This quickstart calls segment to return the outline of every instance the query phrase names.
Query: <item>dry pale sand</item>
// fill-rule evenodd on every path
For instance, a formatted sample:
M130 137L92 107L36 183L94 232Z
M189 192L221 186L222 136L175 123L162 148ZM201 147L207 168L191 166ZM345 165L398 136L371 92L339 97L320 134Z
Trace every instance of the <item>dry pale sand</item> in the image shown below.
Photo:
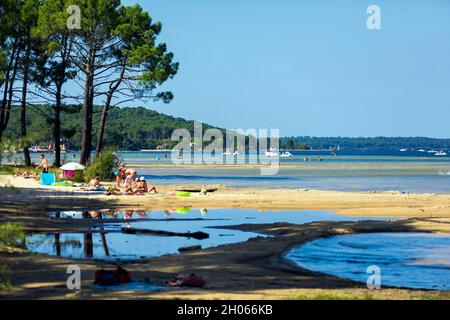
M77 292L69 291L65 285L67 267L73 260L38 255L25 252L0 253L0 259L14 271L10 276L13 287L12 291L0 293L1 298L64 299L143 299L295 299L299 298L396 299L450 299L450 292L385 288L375 291L368 290L360 284L300 269L287 263L283 258L283 253L294 245L320 237L348 233L383 231L425 231L450 233L450 195L414 194L400 194L396 192L350 192L291 190L236 189L222 188L205 196L193 194L188 198L168 197L163 193L175 187L160 187L162 194L142 197L110 197L100 194L83 193L70 188L42 188L36 182L9 176L0 176L0 186L10 186L0 189L0 222L10 221L23 223L27 230L43 231L50 230L85 230L91 226L83 222L49 220L45 212L53 208L95 208L134 207L168 208L186 206L202 208L225 207L237 207L278 210L285 209L333 210L343 214L366 216L397 216L407 218L397 221L333 222L319 222L302 225L279 224L267 225L243 225L236 228L275 235L268 238L259 237L246 242L156 258L125 265L132 273L135 280L148 280L153 283L160 283L178 273L194 272L204 276L208 284L201 290L168 290L155 292L103 291L90 288L95 269L109 264L105 262L75 261L82 267L83 289Z

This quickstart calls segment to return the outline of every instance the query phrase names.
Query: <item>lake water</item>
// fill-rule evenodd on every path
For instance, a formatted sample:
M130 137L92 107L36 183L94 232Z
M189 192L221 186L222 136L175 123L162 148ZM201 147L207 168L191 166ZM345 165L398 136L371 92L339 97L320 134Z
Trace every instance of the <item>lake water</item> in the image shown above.
M78 259L83 258L89 258L111 260L132 260L176 253L180 247L201 245L203 249L220 245L243 242L251 238L263 235L257 233L211 227L236 225L249 223L254 224L267 224L281 222L300 224L318 221L356 221L364 219L356 217L337 215L330 211L261 211L246 209L200 209L177 208L167 211L130 210L114 211L109 210L80 212L74 211L49 213L56 219L92 219L96 220L96 226L88 233L56 233L34 234L27 237L26 242L28 250L34 252ZM127 234L120 232L123 227L130 227L142 229L161 230L180 233L195 232L200 231L209 234L209 238L201 240L184 237L167 237L151 235L141 235ZM124 220L118 223L107 221L113 218ZM384 218L365 218L367 220L380 220Z
M444 290L450 290L450 236L424 233L371 233L365 234L343 235L319 239L294 248L285 257L303 268L319 272L366 283L369 276L367 272L368 267L374 265L379 266L381 273L381 286L388 286Z
M333 156L327 151L292 151L294 157L280 159L280 170L275 176L262 176L259 169L223 167L217 168L177 168L173 166L168 152L118 152L119 156L130 165L167 165L162 168L138 168L138 174L146 176L153 184L175 185L198 184L210 185L216 184L234 187L284 188L297 189L302 188L311 189L349 191L384 191L393 190L402 192L425 193L450 193L450 156L438 156L425 152L411 151L407 152L393 151L349 151L345 150L339 152L337 156ZM32 154L33 161L38 162L38 154ZM72 154L67 154L66 161L72 161ZM306 162L302 161L306 155L310 161ZM3 158L3 162L15 160ZM16 160L21 161L19 153ZM77 153L74 160L78 159ZM169 158L165 158L166 153Z

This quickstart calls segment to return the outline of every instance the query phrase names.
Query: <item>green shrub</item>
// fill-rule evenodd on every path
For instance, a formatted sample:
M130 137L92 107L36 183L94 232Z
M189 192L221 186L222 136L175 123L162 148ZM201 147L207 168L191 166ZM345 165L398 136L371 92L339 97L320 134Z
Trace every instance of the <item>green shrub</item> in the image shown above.
M0 251L9 251L13 248L18 247L20 242L24 242L25 236L22 225L15 223L0 223ZM5 264L0 264L0 292L10 290L12 287L8 276L10 272L9 267Z
M72 182L80 183L85 181L85 177L83 172L79 171L76 171L73 178L69 179L70 180L74 181Z
M8 175L16 173L15 172L14 168L12 166L2 165L0 167L0 174L4 174Z
M95 157L92 163L85 169L84 174L84 178L86 182L93 178L99 176L101 180L110 180L114 178L114 173L113 175L114 168L118 166L120 160L116 155L113 150L105 150Z
M0 251L8 250L10 248L17 247L19 242L24 240L25 236L22 225L15 223L0 223Z
M6 264L0 264L0 292L5 291L10 291L12 287L11 283L9 279L10 270Z

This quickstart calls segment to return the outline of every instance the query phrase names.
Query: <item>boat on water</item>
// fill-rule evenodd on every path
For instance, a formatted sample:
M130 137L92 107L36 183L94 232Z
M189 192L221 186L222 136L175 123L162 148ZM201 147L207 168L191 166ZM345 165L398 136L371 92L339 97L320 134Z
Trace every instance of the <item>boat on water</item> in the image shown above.
M279 155L279 153L278 152L270 151L266 151L265 154L266 157L278 157Z
M436 152L435 155L436 156L446 156L447 154L447 153L443 151L438 151L440 152Z
M427 151L423 149L419 149L418 152L425 152Z
M404 149L400 149L400 152L405 152L409 150L406 148L402 148Z
M436 153L439 151L432 150L430 150L426 152L430 153Z
M293 157L293 153L292 155L291 153L287 151L282 153L281 152L280 157L285 157L283 158L289 157Z
M230 151L226 151L221 154L225 155L232 155L232 153Z

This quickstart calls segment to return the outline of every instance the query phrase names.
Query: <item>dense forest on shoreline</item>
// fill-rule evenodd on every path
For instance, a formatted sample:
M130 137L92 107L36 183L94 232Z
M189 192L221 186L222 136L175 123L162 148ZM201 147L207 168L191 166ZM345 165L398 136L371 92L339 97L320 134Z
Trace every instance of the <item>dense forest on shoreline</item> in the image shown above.
M282 148L287 149L337 149L337 148L354 150L369 149L373 150L382 149L388 149L399 150L404 148L415 149L450 149L450 139L443 139L423 137L318 137L302 136L300 137L287 137L281 138L280 144Z
M127 150L131 151L145 149L168 148L176 144L170 139L174 129L187 129L193 135L194 121L187 120L170 116L142 107L124 107L122 108L112 108L108 117L108 125L105 129L104 145L121 150ZM32 145L40 145L44 146L53 143L52 127L44 115L50 106L35 106L29 108L29 113L27 119L27 126L30 132L30 141ZM82 141L82 132L83 120L80 116L80 107L71 106L65 108L66 112L61 113L62 131L62 139L67 145L70 150L80 150ZM14 140L20 139L20 112L11 112L10 125L4 134L5 139ZM93 146L97 143L97 132L102 110L102 106L94 106L93 123ZM217 128L207 124L203 124L203 129Z

